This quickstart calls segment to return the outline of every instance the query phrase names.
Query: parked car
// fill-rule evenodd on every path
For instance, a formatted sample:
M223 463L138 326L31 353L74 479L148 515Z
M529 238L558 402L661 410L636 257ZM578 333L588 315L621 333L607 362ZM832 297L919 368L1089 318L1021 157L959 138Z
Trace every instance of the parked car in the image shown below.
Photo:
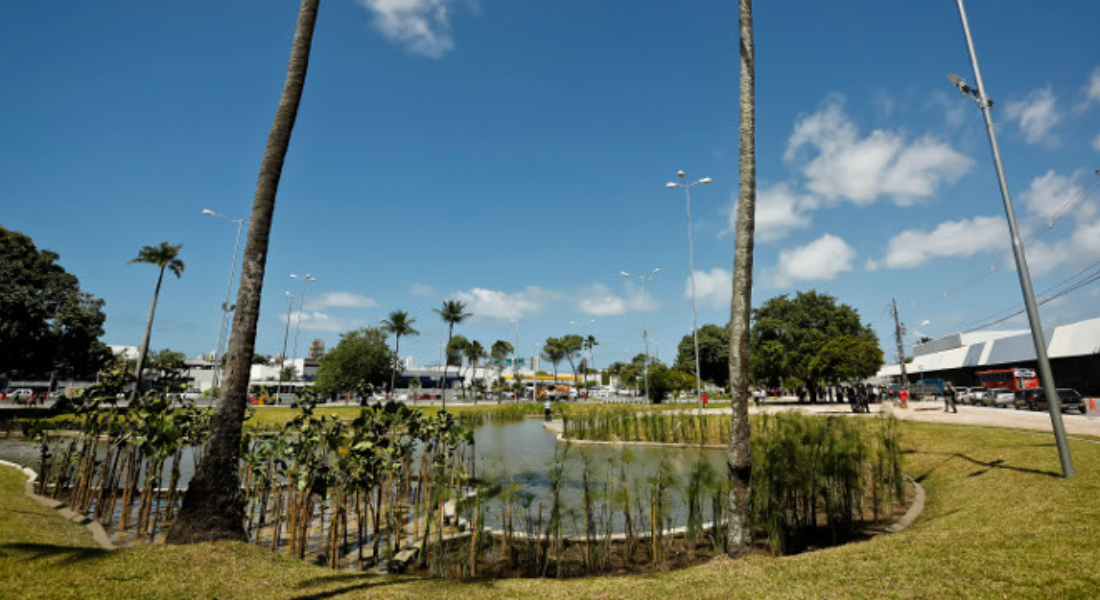
M994 390L994 393L991 406L999 408L1007 408L1014 405L1016 397L1015 393L1010 390L1003 389L1001 390Z
M18 388L9 392L8 396L13 402L17 401L21 401L25 402L34 392L28 388Z
M993 406L995 397L999 390L991 389L983 389L979 396L977 396L975 404L985 406Z
M1036 411L1049 411L1049 405L1043 388L1034 388L1018 392L1015 399L1015 405L1017 409L1025 409ZM1056 388L1063 413L1074 409L1081 414L1087 413L1084 400L1080 393L1070 388Z

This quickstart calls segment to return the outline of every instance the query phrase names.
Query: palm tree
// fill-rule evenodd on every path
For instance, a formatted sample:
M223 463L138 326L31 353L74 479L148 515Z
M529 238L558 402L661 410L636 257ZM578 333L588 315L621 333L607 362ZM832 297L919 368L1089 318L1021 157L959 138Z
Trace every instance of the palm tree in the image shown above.
M465 312L466 304L458 300L445 300L441 309L433 309L448 325L448 338L447 347L449 352L451 339L453 335L453 330L455 325L460 323L473 314ZM444 362L444 368L442 398L442 410L446 413L446 377L448 369L449 357Z
M575 390L578 385L577 381L578 377L577 360L582 354L584 346L584 338L577 334L568 334L559 339L559 342L563 351L563 356L568 363L573 374L573 383Z
M468 362L467 371L471 371L471 377L476 375L476 363L487 356L484 348L481 343L475 340L464 346L463 352ZM477 397L475 393L474 401L476 406L477 401ZM465 386L463 389L465 399Z
M542 354L543 358L552 364L554 371L554 389L556 394L558 382L558 366L561 361L565 359L568 351L560 338L548 337L543 347ZM537 392L535 400L537 401ZM536 382L537 380L537 372L536 374Z
M182 244L174 246L166 242L162 242L157 246L146 246L141 249L137 257L128 263L152 264L160 268L144 334L139 351L134 375L135 379L135 386L130 398L131 402L135 402L140 394L143 372L148 351L155 313L164 274L166 270L172 272L177 278L181 277L186 265L178 257Z
M409 318L407 311L395 310L390 313L387 319L381 320L383 330L394 335L395 339L395 355L400 364L399 346L401 337L409 335L419 335L419 332L411 326L416 322L416 318ZM391 375L390 397L392 399L395 392L395 384L397 369L396 367Z
M595 371L597 376L599 375L598 370L595 370L594 354L593 350L594 346L598 344L594 335L589 334L584 342L584 347L589 351L589 359L585 375L585 382L587 385L587 371L590 369ZM598 379L597 381L597 387L603 384ZM587 396L587 390L586 392L586 398Z
M756 193L755 170L755 97L754 50L751 0L739 0L740 55L739 192L733 272L730 331L730 350L731 426L727 452L727 463L730 475L728 545L728 554L732 557L745 556L751 549L750 502L751 498L750 475L752 470L748 413L749 391L749 345Z
M514 352L514 348L512 344L503 340L498 340L491 346L490 355L494 360L497 366L497 379L503 382L504 361ZM503 400L503 384L498 386L498 404Z
M238 476L242 428L246 411L251 359L253 355L276 195L306 79L312 41L320 0L302 0L291 51L286 79L262 160L250 218L251 222L243 258L243 265L228 351L229 358L219 400L199 466L190 482L179 514L167 537L168 543L193 543L218 540L247 540L244 528L244 500L241 494Z

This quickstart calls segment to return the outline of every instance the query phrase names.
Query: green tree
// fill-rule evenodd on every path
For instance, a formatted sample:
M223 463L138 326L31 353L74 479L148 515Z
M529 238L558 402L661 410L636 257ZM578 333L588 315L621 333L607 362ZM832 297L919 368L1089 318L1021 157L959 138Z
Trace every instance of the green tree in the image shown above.
M218 540L245 540L244 521L245 502L239 480L241 437L246 411L251 359L254 350L269 243L277 191L303 91L320 0L302 0L291 50L286 79L262 160L250 219L251 223L243 256L243 265L228 350L230 360L201 461L189 485L180 511L166 538L169 543L193 543Z
M581 356L585 345L585 339L581 336L577 334L568 334L559 339L563 351L565 360L569 363L574 379L574 387L577 388L578 376L579 373L577 368L578 360Z
M395 341L394 354L397 361L400 361L400 354L399 350L401 337L406 336L419 335L419 332L412 326L416 322L416 318L409 318L407 311L395 310L390 313L387 319L382 320L383 329L395 337ZM393 370L390 386L390 395L392 399L395 389L396 377L401 367L397 365Z
M172 245L162 241L158 246L146 246L141 249L137 257L130 261L130 264L150 264L158 267L159 271L152 301L142 341L138 353L134 376L135 384L131 397L131 401L136 401L141 392L142 382L142 375L146 360L156 308L165 271L168 270L178 278L182 276L186 265L179 258L179 253L182 245Z
M470 383L473 383L472 379L476 374L476 366L478 362L487 357L486 351L480 342L474 340L467 344L463 351L464 356L467 362L467 366L463 376L465 380L465 373L470 373ZM463 386L463 391L465 399L466 386ZM477 393L474 398L476 405L477 399Z
M700 374L703 380L725 388L728 384L730 374L729 367L729 328L707 323L698 329L700 360ZM695 367L693 338L690 333L683 337L678 346L675 364L676 368L688 372L695 372Z
M81 291L77 277L67 272L57 263L59 255L50 251L37 249L31 238L21 233L8 230L0 226L0 372L15 373L27 378L48 376L52 373L68 376L91 377L111 361L111 352L99 339L103 334L104 315L103 301Z
M815 380L831 384L854 383L874 376L882 366L884 361L883 352L876 341L870 339L848 336L840 336L827 342L810 362L809 369Z
M566 358L567 350L560 338L548 337L546 340L542 349L542 358L552 364L555 392L558 382L558 365Z
M323 357L318 368L314 389L321 396L353 392L362 397L366 397L375 389L383 386L390 380L394 364L394 353L386 344L386 332L382 327L361 329L343 334L338 344Z
M156 352L150 352L147 362L146 373L147 378L150 372L154 374L154 386L166 393L179 393L187 390L187 382L188 368L185 355L183 353L166 349Z
M727 552L732 557L744 556L751 551L752 543L750 478L752 470L750 431L748 415L750 367L750 324L756 198L755 125L755 57L751 0L739 0L738 7L740 70L739 93L739 190L735 231L735 244L732 283L730 334L730 363L731 417L730 438L727 449L727 465L730 479L729 498L729 516L727 532Z
M501 381L498 387L498 403L502 401L504 388L503 381L503 373L505 361L515 350L512 344L503 340L498 340L491 345L490 355L497 369L497 379Z
M871 328L861 322L858 312L847 304L838 304L836 297L812 291L798 292L794 298L784 295L774 297L755 310L751 339L753 351L769 356L772 364L756 366L761 371L777 375L789 384L802 383L809 387L811 400L816 401L817 388L823 381L811 364L828 343L845 337L877 344L877 337Z
M444 300L441 309L433 309L448 326L448 337L447 348L451 348L451 341L455 325L459 324L473 313L466 313L466 304L460 300ZM442 399L442 410L446 413L446 377L448 368L450 361L446 360L444 367Z

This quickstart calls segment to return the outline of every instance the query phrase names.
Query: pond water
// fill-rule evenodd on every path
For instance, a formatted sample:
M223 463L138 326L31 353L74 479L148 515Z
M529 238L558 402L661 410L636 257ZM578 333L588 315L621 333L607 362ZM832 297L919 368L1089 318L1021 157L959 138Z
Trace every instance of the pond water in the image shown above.
M724 450L686 447L626 446L558 443L554 434L546 430L541 420L527 419L518 422L482 424L474 429L477 477L484 479L508 479L519 484L523 496L522 504L527 504L534 518L541 503L548 518L552 501L551 473L558 461L563 461L561 499L571 520L576 518L583 505L582 477L585 461L589 464L592 495L603 505L603 491L609 482L617 489L621 488L618 471L623 468L632 496L650 498L649 479L655 477L664 460L667 472L674 474L675 483L668 492L672 503L670 515L676 526L682 526L685 518L683 491L688 471L699 458L706 460L720 477L725 473ZM0 458L39 470L40 462L39 447L21 438L0 439ZM194 471L193 454L189 450L184 453L181 468L181 487L185 487ZM499 527L500 509L486 506L489 527ZM620 517L614 519L614 529L621 532L624 523ZM165 464L165 482L170 465Z

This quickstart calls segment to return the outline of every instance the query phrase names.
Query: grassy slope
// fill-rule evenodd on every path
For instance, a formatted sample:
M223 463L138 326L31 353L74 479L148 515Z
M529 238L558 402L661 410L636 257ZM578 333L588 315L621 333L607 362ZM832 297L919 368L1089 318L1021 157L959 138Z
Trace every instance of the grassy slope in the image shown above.
M427 581L330 572L238 543L182 547L145 547L108 553L85 550L91 542L81 529L42 517L43 509L21 496L20 476L11 469L0 469L0 585L5 597L231 597L236 598L325 597L488 597L745 598L856 597L1095 597L1100 594L1100 446L1073 442L1079 477L1066 481L1052 475L1058 471L1057 456L1049 437L1014 432L907 423L903 429L910 453L906 471L921 479L930 497L924 513L908 531L857 544L781 559L755 557L741 561L718 560L696 568L649 576L560 581L515 580L480 582Z

